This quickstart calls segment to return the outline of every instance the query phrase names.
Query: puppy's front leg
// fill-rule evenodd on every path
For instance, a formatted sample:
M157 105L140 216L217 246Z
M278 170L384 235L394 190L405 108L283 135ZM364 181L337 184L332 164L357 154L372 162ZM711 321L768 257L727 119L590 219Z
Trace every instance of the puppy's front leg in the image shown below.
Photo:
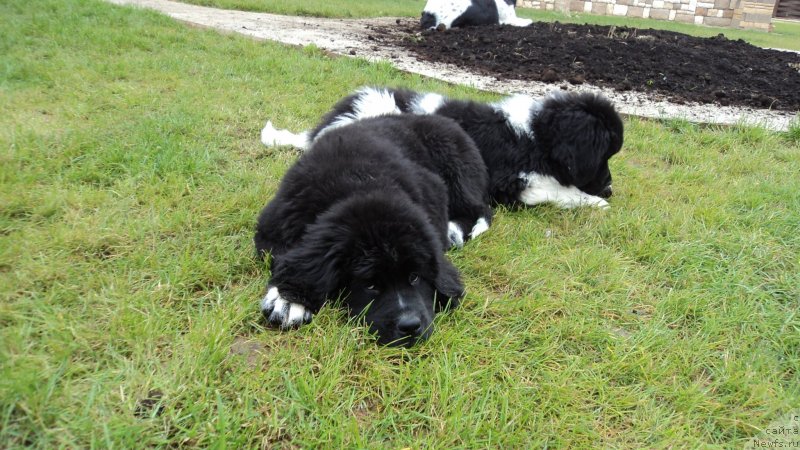
M330 256L330 245L311 245L306 242L282 254L273 256L272 265L272 276L267 286L267 291L261 303L261 310L268 322L281 328L286 329L300 326L311 321L312 317L321 307L338 286L339 279L335 276L334 263L326 254Z
M313 316L312 311L302 304L290 302L283 297L277 286L272 285L268 285L266 294L260 304L262 313L269 323L284 329L294 328L310 322Z
M519 200L530 206L545 203L553 203L562 208L567 209L586 206L604 209L610 208L609 203L603 198L585 193L574 186L565 186L560 184L555 178L535 173L524 174L523 172L520 177L526 184L525 188L520 194Z

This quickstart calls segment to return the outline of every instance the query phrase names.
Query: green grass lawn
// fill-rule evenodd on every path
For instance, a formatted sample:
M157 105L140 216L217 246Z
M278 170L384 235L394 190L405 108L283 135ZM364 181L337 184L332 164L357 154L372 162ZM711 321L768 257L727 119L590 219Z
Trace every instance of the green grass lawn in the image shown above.
M257 137L266 118L297 131L311 126L334 101L362 84L393 85L485 100L494 96L398 72L386 64L374 64L188 27L155 13L88 0L0 1L0 448L84 448L207 447L218 448L486 448L561 447L590 448L741 447L765 427L800 405L800 195L800 126L785 134L755 128L719 128L628 119L624 150L612 160L615 192L611 211L539 209L499 210L491 231L450 256L462 273L469 291L462 308L438 318L431 341L409 350L378 347L361 327L333 308L324 308L310 325L289 333L262 328L257 307L269 273L254 257L251 240L255 218L298 153L290 148L264 149Z
M732 39L742 39L754 45L771 48L780 48L800 50L800 22L775 21L772 33L718 27L700 26L667 21L629 18L616 16L604 16L573 12L567 13L520 8L516 12L521 17L531 18L536 21L550 22L557 21L569 23L584 23L635 27L643 29L651 28L668 30L703 37L715 36L721 33ZM184 2L221 8L295 15L334 17L362 17L395 16L418 17L425 3L421 0L306 0L302 1L282 0L183 0Z

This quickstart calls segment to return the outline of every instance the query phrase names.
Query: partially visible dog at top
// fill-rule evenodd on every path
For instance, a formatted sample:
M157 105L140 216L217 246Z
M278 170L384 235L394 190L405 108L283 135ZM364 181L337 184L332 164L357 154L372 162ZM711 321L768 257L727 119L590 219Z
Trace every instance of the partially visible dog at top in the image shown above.
M444 116L453 119L473 140L480 152L489 174L488 194L492 202L506 205L551 203L563 208L586 206L609 208L608 198L612 195L612 178L608 160L619 151L623 143L623 124L611 101L598 94L556 92L538 99L525 95L512 95L494 103L450 99L436 93L422 93L401 89L365 87L339 101L313 130L299 133L276 129L269 120L260 135L263 145L290 145L303 149L332 130L369 117L403 114Z
M529 26L533 20L518 18L515 11L516 0L428 0L423 9L420 22L421 28L426 29L436 29L483 25L502 24L516 26Z
M392 115L355 121L329 130L316 136L309 148L285 174L275 195L258 216L254 243L259 256L271 258L271 276L260 308L269 322L282 328L290 328L307 323L326 301L339 299L352 317L363 317L381 344L409 346L431 335L435 313L458 305L464 290L458 271L444 255L448 246L459 244L453 234L454 228L469 232L458 237L463 241L486 231L492 218L486 193L488 177L478 150L470 138L453 120L439 116Z

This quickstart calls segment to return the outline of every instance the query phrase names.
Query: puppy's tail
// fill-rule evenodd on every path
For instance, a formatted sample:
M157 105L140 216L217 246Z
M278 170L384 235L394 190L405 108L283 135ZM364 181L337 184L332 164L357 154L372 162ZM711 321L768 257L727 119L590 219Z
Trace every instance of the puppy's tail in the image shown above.
M293 146L302 150L306 150L309 146L307 131L296 134L286 130L280 130L275 128L269 120L261 131L261 142L268 147L283 145L288 145Z

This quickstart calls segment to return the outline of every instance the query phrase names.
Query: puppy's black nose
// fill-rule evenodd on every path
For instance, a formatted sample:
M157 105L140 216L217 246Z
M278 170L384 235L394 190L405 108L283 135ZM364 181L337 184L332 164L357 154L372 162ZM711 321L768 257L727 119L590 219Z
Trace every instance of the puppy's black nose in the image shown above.
M613 193L613 191L611 185L609 185L600 192L599 196L606 199L611 197Z
M410 315L402 315L397 324L397 329L404 334L409 335L414 335L418 334L421 326L421 321L419 317Z

